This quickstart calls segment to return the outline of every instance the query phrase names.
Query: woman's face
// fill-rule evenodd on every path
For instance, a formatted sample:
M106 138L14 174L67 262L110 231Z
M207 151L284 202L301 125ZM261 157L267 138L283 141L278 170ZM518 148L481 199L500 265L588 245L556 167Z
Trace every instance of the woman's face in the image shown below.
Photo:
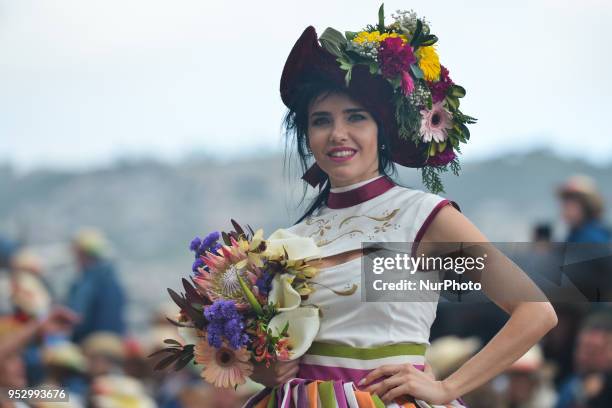
M345 94L333 93L316 98L310 106L308 114L308 142L317 164L329 176L332 187L341 187L360 182L378 175L378 146L377 142L378 128L374 119L363 107Z
M575 198L571 198L567 197L562 199L562 203L561 208L562 216L566 223L571 227L576 227L584 222L585 216L583 208L580 202Z

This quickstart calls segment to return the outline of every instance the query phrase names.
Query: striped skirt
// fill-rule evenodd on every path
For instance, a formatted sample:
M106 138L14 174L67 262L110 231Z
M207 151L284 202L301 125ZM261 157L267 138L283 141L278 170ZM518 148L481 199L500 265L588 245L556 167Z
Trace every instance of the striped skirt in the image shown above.
M358 389L356 384L372 370L386 364L404 364L409 363L421 370L424 368L426 346L422 344L397 344L372 348L360 348L315 342L301 360L298 377L273 388L266 388L249 399L243 408L397 408L444 408L449 407L464 408L465 406L461 400L455 400L446 405L435 405L406 396L387 405L376 395Z

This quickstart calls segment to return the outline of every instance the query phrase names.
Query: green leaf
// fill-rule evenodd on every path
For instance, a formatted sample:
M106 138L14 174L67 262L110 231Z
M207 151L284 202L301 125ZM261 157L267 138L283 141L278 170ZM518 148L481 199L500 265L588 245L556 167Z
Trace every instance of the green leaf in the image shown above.
M358 32L346 31L345 32L345 36L347 41L351 41L357 36Z
M465 96L466 94L466 90L462 87L458 85L452 85L449 90L448 93L449 95L454 97L457 98L461 98Z
M343 54L343 49L346 45L347 41L343 34L336 30L328 27L322 34L319 39L322 46L325 50L338 57L341 57Z
M378 71L378 64L375 62L373 62L369 64L369 70L370 74L375 75Z
M423 79L424 77L423 71L420 68L417 64L412 64L410 67L411 70L415 78L419 79Z
M444 172L447 170L445 167L435 167L427 166L422 168L422 183L426 186L428 190L435 194L439 193L444 192L443 185L439 173Z
M416 48L416 47L420 45L420 39L422 31L422 27L423 27L422 23L420 19L417 19L417 23L416 27L415 32L410 42L410 46L411 45Z
M378 11L378 30L381 32L379 33L383 33L385 29L384 20L384 3L382 3Z
M256 313L256 314L260 316L263 314L263 310L261 306L255 297L255 296L249 288L244 280L241 276L237 274L238 280L241 288L244 294L246 299Z
M447 102L450 106L453 111L458 109L459 107L459 99L455 97L451 96L447 96L446 99Z
M399 78L395 78L391 79L388 79L388 80L391 84L394 89L401 87L401 79Z
M420 44L420 46L429 46L433 45L438 41L438 37L434 35L426 35L422 37Z
M470 132L468 128L465 124L461 123L459 125L461 129L463 137L468 140L470 139Z
M460 126L460 123L455 123L455 124L452 130L460 142L465 143L467 142L467 140L464 135L463 130Z

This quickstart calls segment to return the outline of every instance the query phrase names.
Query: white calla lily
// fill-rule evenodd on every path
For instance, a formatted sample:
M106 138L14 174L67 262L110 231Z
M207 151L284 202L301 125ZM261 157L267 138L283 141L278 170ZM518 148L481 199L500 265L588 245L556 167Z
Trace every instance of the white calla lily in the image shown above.
M180 337L184 340L185 344L192 344L194 345L198 343L200 339L195 328L189 327L178 327L178 333Z
M282 256L286 252L290 260L296 260L317 257L321 254L318 247L313 239L309 237L303 237L292 233L284 229L278 229L270 235L266 241L268 254L273 255Z
M284 312L283 312L272 318L268 325L273 335L279 335L288 321L288 336L290 351L290 360L294 360L305 354L310 347L316 336L319 330L320 324L319 309L314 307L302 307Z
M282 312L292 310L300 306L301 302L301 295L292 287L293 275L285 273L286 274L279 274L275 275L272 281L271 289L268 298L268 303L271 303L277 306L277 311Z

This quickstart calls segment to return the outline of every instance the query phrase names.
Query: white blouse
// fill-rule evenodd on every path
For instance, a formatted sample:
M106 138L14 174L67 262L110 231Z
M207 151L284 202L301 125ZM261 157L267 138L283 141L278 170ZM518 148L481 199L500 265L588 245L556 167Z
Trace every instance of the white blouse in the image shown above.
M436 316L437 300L430 302L361 302L361 258L355 258L345 263L322 269L314 280L316 290L305 303L317 305L322 313L321 326L315 341L358 347L372 347L404 342L429 343L430 328ZM362 248L362 242L407 242L407 252L411 252L413 243L419 241L437 212L451 202L437 195L394 185L386 192L360 204L340 209L331 209L325 206L288 230L298 235L312 237L318 245L322 258ZM343 291L349 289L357 284L357 291L348 296L339 296L327 288ZM345 191L359 187L365 183L341 188Z

